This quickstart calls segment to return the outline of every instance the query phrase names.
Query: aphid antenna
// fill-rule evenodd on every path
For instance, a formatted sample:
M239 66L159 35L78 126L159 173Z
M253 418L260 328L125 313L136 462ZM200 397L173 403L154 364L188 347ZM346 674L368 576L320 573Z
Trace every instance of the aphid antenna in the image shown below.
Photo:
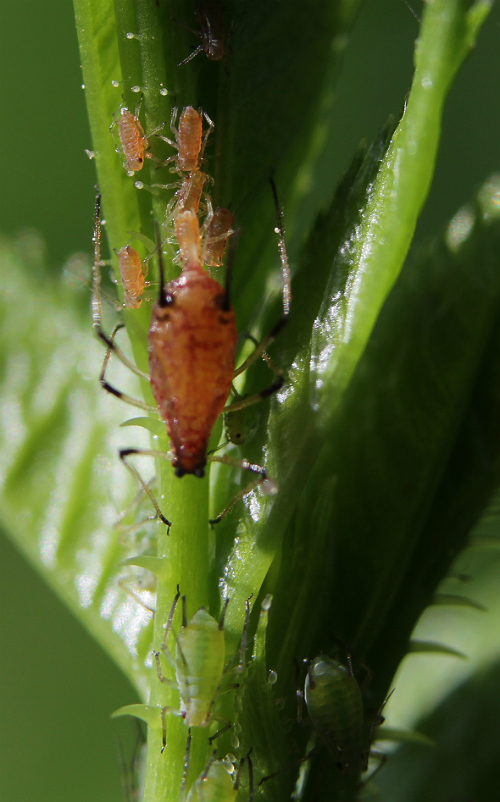
M155 229L158 252L159 274L159 291L158 302L159 306L164 307L168 306L170 303L170 299L168 295L165 291L165 276L163 259L161 235L158 221L155 220Z
M207 130L203 139L201 148L200 153L200 161L202 161L205 149L210 135L215 128L215 124L206 112L205 112L200 105L198 109L199 114L204 117L209 126Z
M93 243L94 241L94 259L92 273L93 280L92 285L93 291L91 305L93 326L99 334L101 328L102 310L101 294L100 290L101 286L101 273L100 269L101 261L101 195L96 185L95 217Z
M286 249L284 229L284 219L283 210L279 202L276 184L272 175L269 179L271 185L275 206L277 221L277 226L274 231L278 234L278 244L282 268L283 284L283 317L287 320L290 313L291 297L291 278L288 257Z
M234 371L233 378L239 375L243 372L268 350L267 349L287 322L290 316L291 296L291 276L285 240L283 211L279 202L277 190L273 176L269 176L269 180L272 189L275 206L277 221L275 231L278 235L278 245L280 256L282 275L282 314L267 336L262 339L252 354ZM270 387L267 393L261 397L272 394L281 388L283 384L283 376L280 370L280 374ZM253 396L244 401L246 405L254 403Z
M230 240L229 247L226 270L224 289L224 297L222 305L223 311L228 311L231 307L230 296L230 292L233 273L235 255L239 237L242 229L236 228L234 231Z

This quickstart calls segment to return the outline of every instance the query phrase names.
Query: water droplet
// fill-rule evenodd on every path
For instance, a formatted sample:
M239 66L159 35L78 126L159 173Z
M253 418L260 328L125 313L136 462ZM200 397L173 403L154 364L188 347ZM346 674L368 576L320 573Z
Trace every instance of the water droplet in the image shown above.
M144 189L144 185L142 181L135 181L134 186L138 189Z
M84 83L83 85L82 83L81 88L84 90L86 88Z
M168 89L167 89L162 85L160 85L160 95L165 96L169 95L168 94Z
M120 82L115 80L112 80L111 83L112 86L116 88L118 88L120 84Z
M267 594L264 598L261 604L262 611L263 610L268 612L271 607L273 598L272 594Z
M95 158L95 151L90 150L88 149L84 149L85 152L89 159L91 160Z
M131 92L136 93L140 93L141 91L141 90L140 86L136 85L135 85L131 87Z
M268 683L272 685L276 683L278 677L276 672L273 670L269 670L268 679Z
M135 34L131 32L127 32L126 34L126 38L130 40L135 39L133 38L138 38Z

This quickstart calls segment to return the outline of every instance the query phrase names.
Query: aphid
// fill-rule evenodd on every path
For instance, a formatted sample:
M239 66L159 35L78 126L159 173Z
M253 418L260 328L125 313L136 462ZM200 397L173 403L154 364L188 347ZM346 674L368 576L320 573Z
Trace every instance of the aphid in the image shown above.
M249 774L249 782L250 800L253 794L253 776L251 759L249 755L241 759L235 776L235 767L232 761L228 759L217 759L214 753L203 772L198 777L192 785L186 802L235 802L239 791L242 770L245 762L247 762ZM189 763L186 759L186 769ZM182 796L183 788L181 788L181 800Z
M351 659L348 654L347 666L338 661L322 654L310 662L306 660L307 674L304 689L304 695L309 715L315 728L336 760L336 765L345 776L364 772L367 768L375 727L384 722L381 713L389 697L384 702L372 723L367 725L364 718L363 700L360 687L352 669Z
M114 120L117 127L122 151L125 158L124 165L125 170L129 173L137 172L143 168L145 156L151 158L151 155L146 152L149 147L149 143L138 117L139 108L134 115L126 107L122 106L119 113ZM113 130L113 124L110 129Z
M177 214L174 219L176 237L179 245L181 260L184 270L197 269L201 268L201 238L198 218L193 210L185 210ZM217 292L220 292L221 287L217 284ZM206 272L201 269L203 275L207 276Z
M198 256L199 240L196 215L192 212L184 212L178 215L181 251L184 250L182 272L178 278L165 285L161 249L159 247L160 281L159 298L153 308L149 336L149 376L138 370L102 330L100 304L100 196L96 201L93 320L97 334L124 364L142 378L149 378L159 412L166 424L172 452L160 452L152 450L122 449L119 456L148 495L160 519L169 525L150 489L143 481L138 472L126 459L133 454L144 454L171 459L176 475L181 477L188 473L202 478L207 459L234 465L257 474L257 480L238 495L231 505L212 522L218 522L239 498L268 479L264 469L245 460L235 461L225 456L207 455L208 441L216 418L223 411L227 413L246 407L273 393L283 385L283 377L280 370L271 385L260 392L225 406L232 384L232 380L262 356L288 319L290 308L290 275L284 240L282 216L274 184L272 184L278 219L279 246L283 279L283 314L271 331L255 348L252 354L234 371L234 364L237 342L234 313L229 300L229 269L225 288L207 274ZM103 372L100 379L103 388L125 401L145 410L157 412L156 408L123 394L108 383ZM275 485L270 482L267 492L276 493ZM181 232L183 221L187 225Z
M113 135L115 124L118 131L121 149L116 148L117 152L122 154L124 158L124 168L130 176L144 167L144 158L154 159L153 155L147 151L150 145L149 138L163 128L163 123L146 135L139 119L140 103L134 114L129 109L122 105L117 115L114 115L110 129Z
M231 235L233 231L231 227L233 222L233 215L229 210L222 207L217 207L213 213L208 217L203 229L201 255L202 261L205 266L214 267L222 266L224 253Z
M200 0L197 5L196 14L196 18L200 30L188 29L201 39L201 44L186 58L177 66L180 66L190 61L203 51L209 60L215 61L219 61L223 59L225 55L225 46L224 42L225 36L224 21L221 6L216 0Z
M204 187L209 177L207 174L200 171L191 171L183 180L181 186L175 198L175 207L173 212L173 216L182 211L191 211L198 215L202 195Z
M219 716L216 707L218 697L230 689L239 687L238 683L228 681L240 675L244 671L248 624L250 612L250 598L246 602L245 620L239 648L230 660L226 660L224 621L228 599L223 606L219 622L201 607L188 622L186 610L186 598L182 596L182 626L175 642L175 649L173 655L167 645L167 638L172 629L172 624L180 594L179 587L173 601L160 650L154 652L159 680L179 693L179 708L166 707L160 708L162 724L162 752L167 744L166 719L167 714L181 717L187 727L208 727L214 722L219 722L224 726L210 737L210 742L231 727L231 722ZM143 705L128 705L118 710L115 715L132 714L149 720ZM163 674L162 657L175 673L175 680L170 679Z
M306 703L310 718L315 728L323 737L326 743L336 758L338 767L346 774L364 771L367 767L369 750L364 743L363 702L359 685L353 673L344 665L338 661L324 655L316 658L308 664L304 693Z
M144 292L146 281L147 270L143 271L143 264L136 250L127 245L115 252L118 258L119 268L124 290L124 299L125 305L129 308L139 308L142 302L141 297Z
M171 156L162 163L163 166L176 159L178 171L198 171L200 166L205 146L209 136L214 127L213 123L205 112L201 113L189 105L180 113L178 129L175 124L178 111L175 107L172 112L170 127L175 137L175 141L163 136L158 137L178 150L177 156ZM207 121L209 126L203 138L203 116Z

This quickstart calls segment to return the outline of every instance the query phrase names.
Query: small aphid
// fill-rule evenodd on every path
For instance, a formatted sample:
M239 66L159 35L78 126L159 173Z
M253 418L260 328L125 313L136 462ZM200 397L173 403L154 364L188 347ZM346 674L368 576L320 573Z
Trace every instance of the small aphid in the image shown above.
M163 725L162 742L162 752L166 745L166 714L180 716L187 727L207 728L214 722L221 723L223 728L210 737L211 742L233 724L221 716L216 704L219 697L230 689L238 687L238 683L230 683L244 671L247 640L247 633L250 610L250 598L246 602L245 619L239 648L228 663L226 656L224 621L228 599L223 606L219 622L201 607L188 622L186 610L186 598L182 596L182 626L175 642L175 650L172 654L167 644L180 594L178 587L170 612L160 650L154 652L159 680L179 693L179 708L164 707L159 709ZM149 710L145 713L143 705L128 705L118 710L115 715L131 714L150 720ZM175 680L165 677L163 673L162 659L175 671Z
M122 150L125 158L124 167L127 172L131 173L139 171L143 168L145 156L151 157L147 152L149 146L149 142L145 135L137 114L133 114L125 107L121 107L119 116L115 118Z
M211 267L218 267L222 265L225 250L227 246L229 239L233 232L231 227L233 222L233 215L229 210L222 207L217 207L204 227L202 238L202 242L201 257L204 265Z
M323 655L312 660L308 667L304 690L304 695L310 718L315 728L321 735L336 759L337 765L344 774L363 772L367 768L369 749L364 741L363 701L359 685L353 673L344 665L338 661Z
M187 797L187 802L235 802L237 798L243 766L246 760L249 766L250 784L250 800L253 794L253 782L250 757L248 756L240 761L234 780L235 766L230 760L215 759L214 754L205 769L194 782Z
M199 267L201 263L201 237L198 218L194 211L186 210L177 214L174 219L175 225L175 232L180 250L181 261L184 268L191 268L193 265Z
M210 119L205 113L201 113L189 105L183 109L180 115L178 129L176 126L177 108L173 109L170 126L175 138L175 142L166 137L160 136L161 139L177 149L177 156L171 156L161 164L165 165L172 161L177 160L177 169L182 172L186 171L190 172L199 170L205 146L214 125ZM209 127L203 138L203 116L207 120Z
M175 197L175 207L173 213L174 218L179 212L188 210L198 214L202 195L204 187L209 177L207 174L200 171L191 171L183 180L181 186Z
M215 0L200 0L197 5L196 12L196 19L199 26L199 30L195 30L188 28L201 40L201 44L186 58L177 66L180 66L190 61L203 51L208 59L214 61L219 61L223 59L225 55L225 28L221 5Z
M322 654L310 662L306 660L307 674L304 689L304 696L311 721L335 759L338 768L345 775L362 773L367 770L375 727L383 722L382 709L386 703L387 698L372 723L365 722L361 689L353 672L349 654L347 666L338 661ZM377 755L384 760L383 755ZM383 765L383 760L377 770Z
M115 252L118 258L120 273L124 289L124 299L125 305L129 308L139 308L142 302L141 297L144 292L146 281L146 274L143 269L143 264L136 250L127 245Z

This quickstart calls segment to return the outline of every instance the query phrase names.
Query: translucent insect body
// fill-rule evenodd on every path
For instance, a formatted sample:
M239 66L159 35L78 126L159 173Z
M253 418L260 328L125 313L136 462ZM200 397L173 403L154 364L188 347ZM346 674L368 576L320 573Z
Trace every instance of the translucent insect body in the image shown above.
M173 109L170 126L175 137L175 141L163 136L158 137L178 150L177 156L172 156L163 162L164 165L177 160L177 170L181 172L199 171L204 149L209 136L214 127L212 122L205 113L201 113L189 105L183 109L180 115L178 128L175 124L178 112L177 107ZM209 126L203 138L203 116L207 120Z
M145 136L143 128L137 117L126 108L121 108L120 113L116 121L121 145L125 158L125 169L130 172L135 172L141 170L144 164L145 151L150 144Z
M120 273L124 289L124 299L125 305L129 308L139 308L142 302L141 297L144 292L146 280L141 260L136 250L129 246L125 246L116 252L118 259Z

